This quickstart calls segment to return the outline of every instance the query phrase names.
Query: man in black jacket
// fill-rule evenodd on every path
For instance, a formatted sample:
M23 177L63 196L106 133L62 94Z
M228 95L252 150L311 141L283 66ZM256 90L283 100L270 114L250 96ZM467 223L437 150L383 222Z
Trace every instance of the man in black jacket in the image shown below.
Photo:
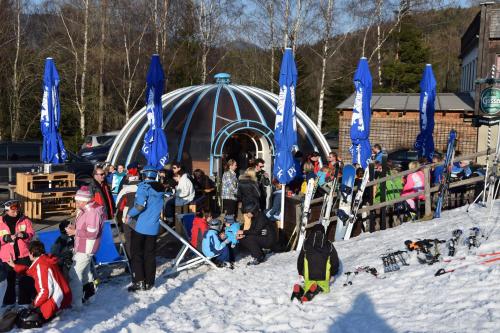
M242 212L247 218L251 220L251 224L249 230L240 230L238 233L238 237L242 246L246 248L251 254L254 259L247 264L249 265L257 265L265 260L265 255L262 250L264 248L270 249L274 245L276 238L275 231L266 217L264 213L260 211L258 204L252 202L242 207Z

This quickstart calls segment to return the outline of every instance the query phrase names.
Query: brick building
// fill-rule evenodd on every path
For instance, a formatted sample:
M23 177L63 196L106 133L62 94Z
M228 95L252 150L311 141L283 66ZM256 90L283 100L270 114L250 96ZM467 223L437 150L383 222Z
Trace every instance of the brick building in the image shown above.
M412 148L419 131L419 94L387 94L383 93L379 94L374 93L371 100L372 110L370 144L380 143L385 150L390 151L400 148ZM458 133L458 150L464 153L471 153L476 151L477 143L477 129L464 122L462 116L464 112L473 112L474 101L469 94L437 93L435 107L435 119L434 138L436 151L446 151L448 133L453 127ZM354 94L336 107L340 110L339 123L339 154L347 161L351 161L351 156L348 150L351 144L350 131Z

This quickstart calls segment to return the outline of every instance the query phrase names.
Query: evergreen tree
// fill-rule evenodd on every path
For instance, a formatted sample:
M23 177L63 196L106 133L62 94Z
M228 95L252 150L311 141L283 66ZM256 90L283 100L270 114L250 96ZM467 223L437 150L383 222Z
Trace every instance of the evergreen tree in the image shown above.
M382 78L385 91L394 92L419 92L419 83L421 79L423 69L429 60L429 49L423 45L422 37L422 33L416 25L410 22L406 22L402 24L400 31L394 37L398 42L395 43L396 47L400 45L393 55L389 55L389 59L385 63Z

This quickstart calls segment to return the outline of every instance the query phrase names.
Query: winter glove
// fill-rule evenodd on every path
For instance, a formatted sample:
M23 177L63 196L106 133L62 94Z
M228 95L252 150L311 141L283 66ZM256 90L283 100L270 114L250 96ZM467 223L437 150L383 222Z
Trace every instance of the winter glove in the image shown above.
M3 241L6 243L10 243L15 241L13 240L11 235L9 234L3 236Z
M26 232L22 231L17 233L17 238L20 239L24 239L28 238L28 234Z

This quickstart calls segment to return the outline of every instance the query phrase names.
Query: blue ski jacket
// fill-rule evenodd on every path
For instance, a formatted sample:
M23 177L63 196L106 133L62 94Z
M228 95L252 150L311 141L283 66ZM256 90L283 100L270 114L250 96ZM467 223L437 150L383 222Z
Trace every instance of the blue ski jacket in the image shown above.
M219 255L222 250L226 247L229 242L227 238L224 242L219 238L218 231L214 229L209 229L205 234L202 243L202 250L203 254L207 257L213 257Z
M160 183L152 180L146 180L138 184L138 185L133 208L128 211L128 216L136 220L137 222L135 227L135 231L142 234L156 236L159 231L159 220L163 205L164 188Z

